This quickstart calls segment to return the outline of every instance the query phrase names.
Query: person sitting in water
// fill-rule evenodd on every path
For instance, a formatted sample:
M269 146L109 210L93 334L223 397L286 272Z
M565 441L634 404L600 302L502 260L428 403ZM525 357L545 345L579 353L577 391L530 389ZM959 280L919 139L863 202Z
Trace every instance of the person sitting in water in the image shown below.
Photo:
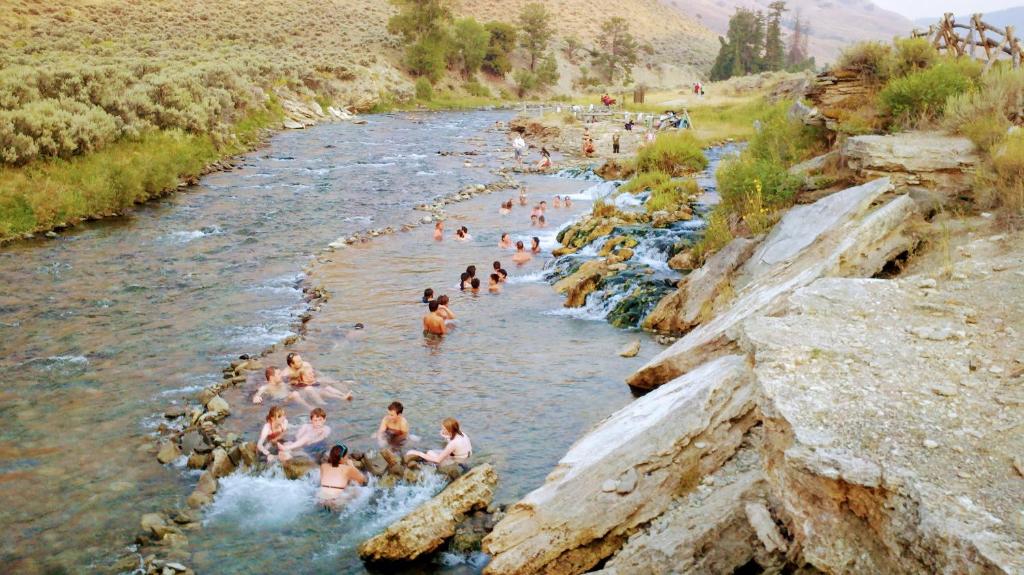
M431 288L426 288L421 301L425 304L429 302L434 296L434 290Z
M447 321L456 319L456 315L452 312L448 306L450 300L447 295L442 295L437 298L438 308L437 313Z
M267 458L268 462L272 462L278 457L271 453L272 447L281 459L285 461L289 459L289 455L283 450L281 446L284 440L284 435L288 428L288 423L283 408L279 406L272 406L265 418L266 422L262 429L256 445L257 449Z
M342 443L331 447L326 461L322 462L320 466L320 487L317 498L319 503L327 508L336 510L347 502L355 495L355 491L349 488L350 483L354 482L360 485L366 485L367 481L366 477L352 465L348 457L348 447Z
M540 209L540 214L538 215L544 215L546 212L547 207L547 203L544 199L538 205Z
M408 423L403 414L404 408L400 402L394 400L387 408L387 414L382 419L375 436L380 447L400 448L406 442L409 437L409 428Z
M531 250L531 254L540 254L541 252L540 241L539 237L534 236L532 239Z
M550 153L546 148L547 147L542 146L541 152L541 158L537 165L537 170L545 170L551 167L552 163Z
M532 208L531 213L531 218L535 216L538 217L544 213L544 209L542 208L541 204L537 204Z
M457 241L467 241L467 238L464 231L461 229L457 229L456 231L455 238L453 238Z
M518 265L523 265L531 260L532 256L529 252L525 251L525 247L523 241L517 241L516 246L517 250L512 259Z
M492 264L493 273L498 273L501 268L501 262L499 261L494 261Z
M568 208L572 206L572 202L571 198L567 195L564 199L564 204L563 202L564 207Z
M502 283L506 282L508 277L508 272L503 268L501 268L497 270L497 272L501 279Z
M470 240L473 238L470 234L467 226L462 226L460 229L463 234L463 235L466 240Z
M547 224L546 219L544 215L540 215L537 220L537 227L546 227Z
M362 323L356 323L351 330L345 333L345 338L350 341L360 339L364 334L365 325Z
M489 277L489 284L488 289L490 293L500 293L501 289L501 279L498 273L492 273Z
M406 462L419 459L438 465L451 461L465 468L472 454L472 444L467 435L461 430L459 422L453 418L446 418L442 423L440 435L447 442L445 447L441 450L431 450L424 453L417 450L409 450L405 456Z
M439 241L443 240L443 236L444 226L443 221L436 221L433 235L433 239Z
M463 272L460 276L460 280L459 287L460 291L464 291L468 286L471 279L467 272Z
M561 199L560 197L556 195L553 201L552 206L552 207L557 209L562 207Z
M292 388L302 393L306 393L315 401L320 404L324 403L323 396L343 399L351 401L353 397L351 391L343 391L329 384L318 382L313 367L309 362L305 362L298 353L290 352L286 357L288 381Z
M327 438L331 432L331 428L326 425L326 411L318 407L310 412L310 421L300 426L293 441L281 444L280 448L291 457L294 451L301 449L313 460L319 462L327 449Z
M519 203L522 207L527 205L527 200L526 195L525 188L520 188L519 195Z
M506 202L502 202L500 207L499 212L502 215L507 215L512 212L511 211L511 207Z
M307 409L312 409L312 406L303 399L299 392L291 389L286 385L278 369L273 366L268 366L265 371L265 375L266 383L258 388L252 399L253 404L262 404L264 396L268 397L275 400L296 401Z
M446 326L444 318L438 313L439 305L438 301L431 301L428 305L428 312L423 318L423 329L424 335L442 336L446 334Z
M474 277L471 281L471 287L470 292L474 294L478 294L480 289L481 282L479 278Z
M530 216L531 222L531 227L535 227L538 225L539 217L539 216L534 214Z
M508 249L512 248L512 241L508 233L503 233L500 240L498 245L500 249Z

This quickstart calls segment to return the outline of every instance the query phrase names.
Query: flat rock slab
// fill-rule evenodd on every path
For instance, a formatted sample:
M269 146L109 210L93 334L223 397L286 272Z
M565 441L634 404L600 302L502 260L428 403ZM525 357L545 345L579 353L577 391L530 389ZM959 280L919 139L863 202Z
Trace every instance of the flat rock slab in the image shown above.
M488 507L493 497L499 479L492 465L486 463L476 467L450 484L436 496L379 534L361 544L358 550L360 557L367 561L387 562L410 561L434 551L455 534L456 527L469 512Z

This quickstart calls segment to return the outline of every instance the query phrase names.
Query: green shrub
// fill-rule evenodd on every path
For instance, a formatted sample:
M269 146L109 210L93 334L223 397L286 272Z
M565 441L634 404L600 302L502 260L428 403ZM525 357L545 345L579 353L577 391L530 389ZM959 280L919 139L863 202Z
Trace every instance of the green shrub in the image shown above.
M895 41L895 65L894 72L898 75L905 75L909 73L927 68L939 59L939 53L929 40L925 38L900 38Z
M467 93L472 96L486 98L491 98L492 96L491 90L486 86L480 83L476 80L467 81L463 86Z
M756 193L760 194L763 205L770 209L788 206L802 184L802 178L793 175L788 172L787 166L774 159L762 159L749 154L743 154L739 157L723 161L717 172L718 191L724 206L737 213L742 213L749 197Z
M742 154L761 160L768 160L788 167L805 159L818 152L824 151L824 132L819 128L808 126L799 121L789 117L788 112L791 105L787 102L781 102L765 110L759 119L760 127L751 138Z
M430 80L426 77L419 77L415 83L415 92L417 100L425 101L429 101L433 99L433 88Z
M984 151L988 151L996 144L1001 141L1012 124L1024 120L1019 115L1024 107L1024 70L1020 69L1015 70L1008 66L996 66L982 76L979 89L952 96L947 101L945 107L944 127L953 132L967 136Z
M888 45L878 41L867 41L857 43L844 50L839 59L838 64L839 68L848 68L857 70L866 81L879 84L884 83L893 73L895 66L895 59L892 48Z
M646 212L651 213L659 211L675 212L685 206L700 193L700 189L695 180L691 178L678 178L674 179L668 179L651 188L651 194L645 204Z
M879 94L879 101L882 109L892 120L892 124L897 127L910 127L922 125L940 118L950 97L968 92L975 87L981 73L981 63L967 57L955 60L948 59L941 61L929 68L910 73L906 76L890 80Z
M618 192L627 193L636 193L651 189L660 185L671 178L668 174L660 171L651 171L637 174L618 188Z
M712 254L720 250L734 239L728 223L729 214L723 205L712 210L706 217L707 223L702 238L695 244L693 251L695 262L701 264Z
M674 177L688 174L702 170L707 166L707 159L703 152L701 142L689 131L664 132L658 136L655 142L641 148L637 155L636 163L638 172L659 171Z
M1024 133L1019 131L1006 137L1004 141L994 149L991 159L991 166L995 176L994 186L997 193L996 200L998 205L1006 209L1015 220L1024 216Z

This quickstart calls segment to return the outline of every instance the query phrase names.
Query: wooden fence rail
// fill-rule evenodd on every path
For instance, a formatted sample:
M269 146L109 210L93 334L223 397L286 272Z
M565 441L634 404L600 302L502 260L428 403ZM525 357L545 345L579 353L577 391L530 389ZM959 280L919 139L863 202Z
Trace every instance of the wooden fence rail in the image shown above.
M977 13L972 16L969 24L957 23L952 13L946 13L938 24L929 26L927 31L914 30L913 37L928 38L937 49L946 51L960 57L965 55L986 60L986 71L1001 57L1009 56L1014 68L1021 68L1022 52L1020 40L1016 37L1014 27L1010 25L1000 28L984 22L981 14ZM958 30L967 30L966 34L958 33Z

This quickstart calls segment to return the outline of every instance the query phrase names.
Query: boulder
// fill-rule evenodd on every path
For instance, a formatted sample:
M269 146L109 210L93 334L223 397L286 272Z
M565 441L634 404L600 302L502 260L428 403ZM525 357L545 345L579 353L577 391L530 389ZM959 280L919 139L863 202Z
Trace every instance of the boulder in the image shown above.
M576 272L558 281L554 286L556 291L568 294L564 307L580 307L585 304L587 296L594 291L599 283L609 273L608 264L605 260L590 260L583 263Z
M919 217L913 201L904 194L872 211L872 204L893 188L885 178L839 192L806 206L797 206L788 211L768 236L740 268L734 272L731 284L736 293L730 306L693 329L627 379L628 385L640 389L650 389L675 378L712 358L735 349L734 328L747 318L777 311L794 291L824 276L872 276L898 255L912 249L918 241L909 225Z
M186 503L190 508L197 509L209 504L213 501L211 495L195 489L186 499Z
M896 186L910 185L942 190L950 194L954 194L971 190L973 168L979 163L979 155L976 147L969 139L937 132L903 132L898 134L856 136L846 139L841 149L841 154L848 167L863 181L885 176L890 178Z
M641 344L640 340L634 340L625 346L619 351L619 356L626 358L631 358L636 356L639 352L641 348Z
M214 395L206 404L207 410L214 413L227 415L230 414L230 407L227 401L218 395Z
M453 482L433 498L379 534L361 544L358 549L360 557L368 561L409 561L433 552L455 533L456 527L463 519L465 515L476 509L486 509L492 499L499 479L491 464L481 464Z
M300 479L317 467L317 463L306 457L294 457L282 463L282 468L286 477L292 480Z
M720 297L733 272L746 261L758 244L758 239L737 238L709 258L701 268L695 270L682 280L677 291L662 299L655 308L644 320L644 329L665 333L683 334L709 316L716 299Z
M379 452L369 452L363 459L363 464L366 471L371 474L377 476L383 475L387 470L389 464L386 458Z
M676 496L693 488L702 476L712 472L733 454L748 428L754 423L754 391L745 358L733 355L720 358L660 388L619 410L574 444L542 485L507 510L507 514L484 540L484 548L493 558L485 572L493 575L517 573L583 573L616 551L637 529L665 511Z
M181 454L181 450L176 442L169 440L164 440L161 444L157 454L158 461L162 464L167 464L172 462L178 458Z
M215 478L227 476L235 470L235 465L224 448L215 448L212 453L212 460L209 466Z
M292 119L285 119L282 124L284 129L302 129L306 127L302 122L299 122Z
M166 532L168 525L166 518L162 515L158 513L147 513L142 516L140 520L140 526L142 530L148 534L152 535L159 539Z

